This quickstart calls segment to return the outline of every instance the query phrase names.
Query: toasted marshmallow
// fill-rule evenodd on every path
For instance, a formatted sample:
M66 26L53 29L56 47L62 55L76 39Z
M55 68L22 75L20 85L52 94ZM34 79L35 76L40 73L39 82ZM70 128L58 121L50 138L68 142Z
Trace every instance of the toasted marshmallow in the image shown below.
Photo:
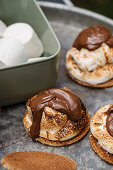
M105 64L104 66L97 68L92 71L85 71L81 70L73 58L71 54L74 50L75 52L75 48L73 48L67 52L66 59L66 67L69 72L73 78L77 78L77 79L82 81L85 82L95 85L96 84L100 84L105 82L113 78L113 63L111 64ZM109 57L110 55L108 55L109 61L113 60L112 59L112 55L111 54L111 58ZM110 52L112 53L112 51Z
M90 51L86 49L81 49L80 51L75 48L74 48L70 51L70 55L71 55L79 68L83 71L91 71L99 67L101 67L105 65L106 63L106 59L104 51L102 47L98 48L97 50L91 51Z
M41 57L40 56L42 55L43 51L43 46L38 36L31 26L25 23L15 23L17 24L13 24L8 27L7 28L4 33L4 37L10 37L14 38L18 40L22 43L23 43L29 56L29 58Z
M106 57L106 63L110 63L109 64L113 63L113 48L110 48L107 44L103 43L102 46L102 47L104 51L104 53Z
M85 119L81 120L81 123L80 121L78 126L77 123L73 122L67 118L67 115L56 111L49 107L45 107L43 112L41 121L40 126L40 134L39 136L50 140L57 141L65 141L70 139L74 137L84 128L85 124ZM30 134L30 128L32 124L32 112L30 107L28 105L27 108L27 113L24 118L24 124L25 128L27 128Z
M13 65L23 63L27 61L28 60L28 56L26 52L23 44L19 41L13 38L1 38L0 41L0 61L1 67L3 67L9 65Z
M0 38L4 32L5 31L7 27L5 23L4 22L0 20Z
M93 116L91 120L90 127L91 132L93 136L97 139L100 146L105 150L111 154L113 154L113 137L107 132L106 125L107 114L106 111L113 105L108 104L110 105L106 105L104 106L96 112Z

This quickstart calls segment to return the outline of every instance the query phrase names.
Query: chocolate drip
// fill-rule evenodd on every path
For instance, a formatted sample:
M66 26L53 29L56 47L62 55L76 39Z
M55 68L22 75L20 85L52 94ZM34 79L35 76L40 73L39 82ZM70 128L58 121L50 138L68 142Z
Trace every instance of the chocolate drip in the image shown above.
M106 121L106 128L109 134L113 137L113 106L111 106L108 110L107 112L108 114Z
M113 47L113 37L111 31L110 31L105 27L101 25L96 25L98 26L91 26L86 29L83 30L78 36L75 40L73 44L73 47L76 47L79 51L82 47L83 48L90 50L90 51L95 50L101 46L103 44L101 43L106 43L109 47Z
M42 116L43 111L46 106L50 107L55 110L65 114L67 115L69 119L75 121L81 118L82 114L82 112L81 112L83 104L81 106L81 103L78 97L71 91L65 88L58 88L60 89L55 88L55 89L46 90L39 93L36 98L34 98L31 102L29 106L30 106L32 113L33 117L33 121L32 125L30 129L30 133L33 138L35 138L39 136L40 128L40 123Z

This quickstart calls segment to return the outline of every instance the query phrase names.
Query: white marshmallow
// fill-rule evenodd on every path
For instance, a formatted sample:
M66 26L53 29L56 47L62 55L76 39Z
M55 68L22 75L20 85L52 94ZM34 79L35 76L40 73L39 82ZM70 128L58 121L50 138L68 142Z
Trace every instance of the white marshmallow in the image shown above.
M13 65L22 63L27 61L28 60L28 56L26 52L23 44L19 41L13 38L1 38L0 41L0 62L3 63L5 64L3 65Z
M2 36L2 35L6 29L7 28L6 24L2 21L0 19L0 36Z
M7 28L4 33L4 37L10 37L15 38L22 42L25 46L27 52L30 58L40 57L42 55L43 51L43 46L38 36L35 32L31 26L25 23L15 23L17 24L13 24L8 27Z

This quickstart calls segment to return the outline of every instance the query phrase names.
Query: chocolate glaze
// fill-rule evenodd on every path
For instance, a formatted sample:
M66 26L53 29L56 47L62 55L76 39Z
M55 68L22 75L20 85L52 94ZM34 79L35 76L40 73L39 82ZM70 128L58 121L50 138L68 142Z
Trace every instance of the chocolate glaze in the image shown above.
M111 106L108 110L107 112L108 114L106 121L106 128L109 134L113 137L113 106Z
M82 47L83 48L90 50L90 51L95 50L101 46L103 44L101 43L106 43L109 47L113 47L113 37L111 31L109 31L106 27L101 25L96 25L98 26L91 26L86 29L85 29L81 32L80 33L78 36L75 40L73 44L73 47L76 47L79 51Z
M57 88L53 89L47 90L41 92L30 102L28 101L30 107L32 112L33 117L33 121L32 125L30 129L30 133L33 138L35 138L39 136L40 128L40 123L42 116L43 111L46 106L50 107L55 110L60 112L66 114L70 120L75 121L81 118L82 114L82 106L84 110L84 107L82 103L81 105L81 102L79 98L71 91L65 88Z

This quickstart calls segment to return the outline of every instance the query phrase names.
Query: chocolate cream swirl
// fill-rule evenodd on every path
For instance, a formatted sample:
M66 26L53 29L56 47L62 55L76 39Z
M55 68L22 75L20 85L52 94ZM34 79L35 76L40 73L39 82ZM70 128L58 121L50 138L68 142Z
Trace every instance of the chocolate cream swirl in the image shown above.
M113 106L112 106L108 109L107 113L108 115L106 121L106 128L109 134L113 137Z
M101 46L103 44L101 43L106 43L108 46L112 48L113 46L113 36L110 30L108 30L105 26L99 25L95 26L91 26L86 29L85 29L81 32L80 33L75 40L73 44L73 47L77 48L79 50L83 48L87 49L91 51L95 50Z
M55 110L64 114L66 114L69 119L73 121L76 121L80 119L82 115L82 109L86 109L85 108L81 101L73 92L68 89L64 88L54 88L56 89L45 90L39 93L33 100L29 101L28 101L27 105L31 108L33 119L32 126L31 124L30 131L30 135L34 138L39 137L40 129L40 124L42 116L43 111L46 106L50 107Z

